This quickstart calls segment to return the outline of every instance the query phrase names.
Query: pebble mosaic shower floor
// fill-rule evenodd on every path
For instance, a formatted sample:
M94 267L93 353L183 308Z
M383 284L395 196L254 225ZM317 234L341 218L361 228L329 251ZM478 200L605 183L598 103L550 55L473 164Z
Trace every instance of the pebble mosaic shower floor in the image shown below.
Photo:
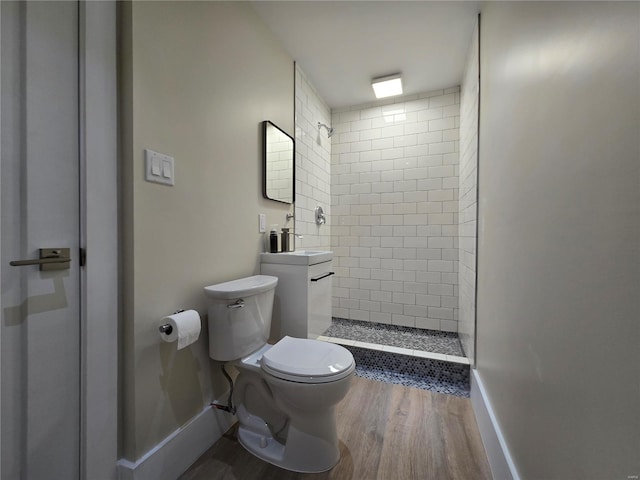
M469 397L470 389L470 376L468 362L464 356L457 334L452 333L334 318L331 327L318 339L339 343L352 352L356 363L356 375L366 378L463 397Z
M331 327L322 335L329 337L334 337L376 344L386 345L462 357L464 356L459 338L456 333L422 329L345 319L333 318Z

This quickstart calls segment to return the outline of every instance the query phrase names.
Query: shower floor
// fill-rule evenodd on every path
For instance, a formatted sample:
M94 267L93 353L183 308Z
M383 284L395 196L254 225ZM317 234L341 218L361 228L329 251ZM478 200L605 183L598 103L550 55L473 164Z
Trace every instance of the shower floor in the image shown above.
M469 361L464 355L458 336L454 333L334 318L331 326L317 339L339 344L351 351L356 361L356 376L463 397L469 397Z
M330 341L341 339L345 341L335 343L349 344L377 350L389 351L402 354L444 360L448 360L458 363L468 363L464 355L457 333L438 331L352 320L333 318L331 326L323 333L323 337L330 337Z

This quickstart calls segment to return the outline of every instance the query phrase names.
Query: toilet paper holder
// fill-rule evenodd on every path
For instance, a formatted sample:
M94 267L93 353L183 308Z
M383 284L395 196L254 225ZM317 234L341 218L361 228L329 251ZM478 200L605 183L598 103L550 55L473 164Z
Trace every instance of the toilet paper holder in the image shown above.
M159 332L168 335L172 334L173 328L170 324L165 324L160 326L159 327ZM176 314L184 312L184 309L180 309L176 311L173 313Z

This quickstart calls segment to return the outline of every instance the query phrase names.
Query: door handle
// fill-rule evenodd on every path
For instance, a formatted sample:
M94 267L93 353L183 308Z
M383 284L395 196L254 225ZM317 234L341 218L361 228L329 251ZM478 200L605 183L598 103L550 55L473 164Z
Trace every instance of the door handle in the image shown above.
M245 303L243 299L239 299L234 303L232 304L228 304L227 307L228 308L232 309L241 308L245 307Z
M70 268L69 264L71 261L69 248L43 248L39 250L39 259L18 260L8 262L12 266L22 266L39 265L40 271L65 270Z
M309 280L312 282L316 282L320 280L335 274L335 272L327 272L326 274L320 275L316 277L313 277Z

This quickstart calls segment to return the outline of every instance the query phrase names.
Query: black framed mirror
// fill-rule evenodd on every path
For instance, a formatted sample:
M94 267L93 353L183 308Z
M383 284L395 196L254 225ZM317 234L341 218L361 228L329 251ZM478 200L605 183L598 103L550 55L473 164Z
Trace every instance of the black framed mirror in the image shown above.
M293 205L295 196L295 143L293 138L267 119L263 124L263 196L268 199Z

